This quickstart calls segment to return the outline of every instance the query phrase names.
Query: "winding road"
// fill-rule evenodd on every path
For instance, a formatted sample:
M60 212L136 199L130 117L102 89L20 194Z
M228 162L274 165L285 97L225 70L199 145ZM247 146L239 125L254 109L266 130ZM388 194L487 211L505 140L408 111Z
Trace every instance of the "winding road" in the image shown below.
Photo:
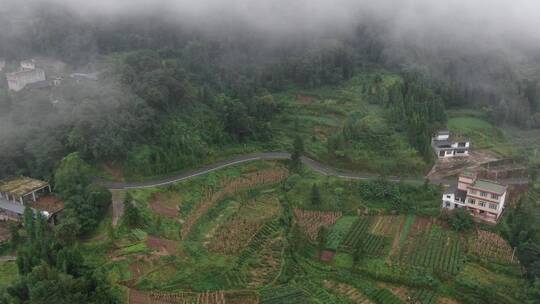
M140 189L164 186L177 182L189 179L209 173L227 167L258 160L286 160L291 158L291 154L287 152L267 152L265 153L257 153L242 155L228 160L224 160L195 170L188 171L161 179L141 182L121 182L99 181L100 184L111 190L119 190ZM347 179L365 180L378 177L377 175L362 173L356 173L339 170L316 161L307 157L301 157L302 163L309 168L322 174ZM389 177L388 179L392 181L402 181L423 182L423 179L417 178L409 178ZM440 180L434 180L433 183L440 183Z
M123 204L119 190L140 189L164 186L206 174L227 167L258 160L285 160L291 158L291 154L287 152L267 152L265 153L256 153L243 155L227 160L220 161L194 170L188 171L161 179L141 182L115 182L100 180L97 182L114 192L113 199L113 226L117 223L119 218L123 212ZM378 175L364 173L358 173L341 170L325 165L317 161L307 157L302 157L301 160L304 165L313 170L322 174L350 180L366 180L376 178ZM425 178L395 177L387 177L387 180L398 182L402 181L407 182L423 183ZM507 184L523 184L528 183L528 179L524 178L509 179L499 180L499 182ZM455 180L445 179L441 180L437 179L433 179L428 182L435 184L440 184L447 185L455 184Z
M287 152L267 152L263 153L246 154L227 160L220 161L197 169L170 176L162 179L139 182L116 182L100 180L99 183L111 190L119 190L140 189L164 186L177 182L193 178L199 176L231 166L258 160L286 160L291 158L291 154ZM378 177L376 174L358 173L337 169L323 164L310 158L303 156L301 159L302 163L309 168L319 173L345 179L362 180L372 179ZM399 177L393 176L386 179L395 182L401 181L423 183L425 179L416 177ZM504 184L524 184L528 182L528 178L514 178L512 179L502 179L498 181ZM454 183L453 179L431 179L429 183L448 185Z

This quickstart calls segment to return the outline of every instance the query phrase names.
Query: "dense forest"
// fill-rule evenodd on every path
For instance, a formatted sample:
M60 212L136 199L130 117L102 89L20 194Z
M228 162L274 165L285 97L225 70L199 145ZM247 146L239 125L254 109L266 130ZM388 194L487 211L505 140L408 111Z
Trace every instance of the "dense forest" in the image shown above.
M267 142L272 135L270 128L273 117L283 107L271 95L292 87L309 88L339 84L353 77L357 72L376 67L388 68L402 75L403 80L386 90L380 88L380 80L374 79L367 91L380 103L389 109L391 121L402 123L410 144L427 160L432 157L429 151L429 136L436 127L445 124L444 108L484 100L483 105L494 121L514 122L524 127L534 127L539 96L537 83L532 79L515 83L520 94L507 98L494 92L474 92L450 79L438 77L431 71L437 65L418 66L406 61L395 62L390 47L375 34L379 29L373 26L361 25L353 33L321 37L290 37L282 42L268 41L254 33L226 33L214 35L150 17L134 20L129 18L105 19L100 22L84 18L65 8L50 5L37 10L23 22L13 16L2 18L5 27L14 30L2 32L1 53L9 62L35 56L44 56L60 59L74 68L92 68L101 72L99 82L62 86L57 93L61 102L53 107L46 93L18 94L15 98L0 90L0 103L3 107L0 137L5 144L1 145L0 175L25 174L48 178L61 157L71 152L77 152L90 162L123 161L126 165L125 170L133 175L157 175L191 166L227 145L250 142ZM352 139L361 140L353 131L329 140L330 155ZM362 128L358 125L347 128L360 133ZM459 77L457 71L443 74ZM380 130L379 139L387 131ZM27 11L21 10L22 18Z

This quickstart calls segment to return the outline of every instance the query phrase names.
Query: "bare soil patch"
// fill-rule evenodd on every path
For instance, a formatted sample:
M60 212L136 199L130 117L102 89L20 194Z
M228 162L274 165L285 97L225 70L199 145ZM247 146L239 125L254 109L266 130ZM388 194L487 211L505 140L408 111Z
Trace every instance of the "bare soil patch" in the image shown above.
M310 95L308 95L298 94L297 96L296 94L296 99L299 104L308 105L313 103L317 101L318 99L318 97Z
M0 221L0 242L3 242L8 240L12 237L11 236L9 229L9 226L10 222L6 222L2 221L1 223Z
M156 193L150 203L150 208L155 212L163 216L170 218L176 218L178 215L179 206L181 202L180 196L176 194L172 194Z
M321 252L320 256L320 260L324 262L331 262L336 254L334 251L326 250L325 250Z
M114 178L114 181L121 182L122 182L126 179L124 179L123 169L121 165L119 164L115 164L108 162L110 163L104 163L102 164L102 168Z
M438 159L433 167L426 177L429 179L443 179L449 177L457 176L466 169L478 169L483 165L487 163L493 162L498 160L497 155L493 152L486 150L473 150L468 157L456 157L452 158Z
M176 251L177 246L177 242L175 241L164 239L149 235L147 238L147 246L150 248L158 250L166 255L171 255L175 253Z

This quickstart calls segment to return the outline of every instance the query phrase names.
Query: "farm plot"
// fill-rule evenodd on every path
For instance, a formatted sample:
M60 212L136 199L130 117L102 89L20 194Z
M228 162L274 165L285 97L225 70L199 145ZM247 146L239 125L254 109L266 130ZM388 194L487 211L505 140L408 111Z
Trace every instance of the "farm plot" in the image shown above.
M212 241L208 243L208 249L212 252L227 254L235 254L241 251L246 245L251 238L252 238L262 225L261 223L253 222L243 219L236 218L227 222L219 228L215 236Z
M328 234L327 238L326 249L337 250L339 245L345 238L348 232L356 221L357 217L353 216L344 216L337 221L334 226L332 226Z
M334 225L343 214L340 212L333 212L311 211L307 211L299 209L295 209L294 213L298 221L299 225L307 236L310 241L316 241L320 228L323 227L328 228Z
M328 292L323 286L324 284L323 282L320 287L317 281L311 280L303 280L299 283L298 287L302 289L309 295L311 302L315 301L318 303L334 303L336 304L349 303L340 297L342 296Z
M259 302L257 294L253 291L220 291L199 293L187 292L173 293L151 292L143 292L131 289L129 293L129 304L200 304L255 304Z
M352 252L359 246L362 240L365 236L369 228L371 223L370 218L365 217L363 218L358 218L349 231L342 242L339 247L344 250Z
M282 287L277 287L265 289L260 292L261 299L260 304L297 304L308 303L308 300L305 294L302 290L289 286L280 286Z
M213 237L210 241L206 243L206 247L212 252L234 255L238 253L246 247L250 240L261 227L265 221L276 217L281 211L281 206L276 196L272 195L263 195L263 197L241 204L235 215L217 227Z
M280 229L278 222L274 221L267 223L263 225L251 239L249 242L247 247L240 253L236 262L236 267L241 267L246 261L250 257L261 248L262 248L267 241Z
M270 283L279 275L282 264L282 258L284 242L283 238L279 237L274 239L271 241L266 243L257 255L258 262L254 267L250 269L250 280L249 287L258 287Z
M151 210L160 215L170 218L176 218L179 213L179 207L181 200L178 194L174 193L156 193L151 200L149 205Z
M229 182L226 181L222 183L219 191L215 192L214 190L210 189L205 192L202 202L198 204L185 220L182 226L181 233L182 239L185 239L190 233L193 227L203 215L215 206L227 196L235 193L239 191L249 189L260 185L276 183L284 179L288 175L288 171L285 169L268 169L250 174L235 179Z
M324 283L324 287L337 293L348 298L352 303L359 304L373 304L373 302L368 299L364 294L355 288L347 284L343 283L338 283L333 281L325 280Z
M432 226L431 229L425 232L414 239L408 241L402 253L401 261L408 264L421 267L429 271L436 273L446 273L454 275L458 273L462 266L464 256L461 243L458 237L438 226Z
M385 236L390 237L394 236L398 229L402 220L402 217L394 215L378 215L380 216L375 216L373 220L372 219L372 224L369 232L375 235Z
M411 297L412 301L415 301L412 303L425 304L436 304L437 302L437 295L432 291L424 289L423 289L416 291Z
M476 236L470 240L469 247L470 252L475 255L483 258L492 259L508 263L517 263L517 259L512 259L512 249L508 242L498 235L494 233L482 230L478 230Z
M386 289L379 289L373 293L368 296L376 303L387 304L401 304L405 303L390 291Z
M372 222L372 218L367 217L358 219L352 226L339 248L344 251L351 253L357 250L368 256L379 256L384 255L385 251L389 248L390 243L390 239L384 236L372 234L368 232L370 229Z

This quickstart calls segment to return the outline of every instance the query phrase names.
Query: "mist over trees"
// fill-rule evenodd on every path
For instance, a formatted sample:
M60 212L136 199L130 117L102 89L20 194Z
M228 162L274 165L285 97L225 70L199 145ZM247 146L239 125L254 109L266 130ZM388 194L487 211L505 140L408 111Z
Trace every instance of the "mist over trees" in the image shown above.
M17 94L16 98L0 88L0 155L0 175L25 174L48 178L61 157L71 152L78 152L84 159L100 161L124 160L131 175L159 175L172 168L181 168L195 164L225 144L267 140L272 136L269 123L274 115L282 110L279 102L271 95L292 85L307 88L338 84L352 77L356 70L382 66L402 74L406 82L394 86L389 96L377 96L391 112L393 121L400 122L409 135L409 142L427 160L430 156L428 135L439 125L445 123L444 108L467 105L483 107L493 121L534 128L540 126L539 72L526 66L538 66L540 56L534 56L535 36L530 36L531 44L517 43L511 53L507 47L482 48L475 44L464 47L463 34L443 45L432 32L422 41L408 33L419 25L406 22L412 17L394 13L387 24L402 25L401 32L382 23L379 15L366 16L378 7L356 5L349 15L334 26L324 27L328 22L321 9L307 25L300 26L297 31L270 27L267 19L257 26L248 27L244 17L226 25L226 20L193 22L189 17L178 21L176 6L158 16L156 5L144 13L134 8L119 13L113 6L108 14L74 8L77 1L34 1L26 5L0 4L0 23L5 30L0 33L0 56L11 62L36 56L61 59L74 69L91 67L102 72L98 82L61 86L57 95L62 97L54 106L47 94ZM335 138L329 145L339 149L340 140ZM360 11L361 18L351 18ZM188 6L188 13L196 9ZM479 33L471 30L471 36ZM96 7L104 4L98 1Z

